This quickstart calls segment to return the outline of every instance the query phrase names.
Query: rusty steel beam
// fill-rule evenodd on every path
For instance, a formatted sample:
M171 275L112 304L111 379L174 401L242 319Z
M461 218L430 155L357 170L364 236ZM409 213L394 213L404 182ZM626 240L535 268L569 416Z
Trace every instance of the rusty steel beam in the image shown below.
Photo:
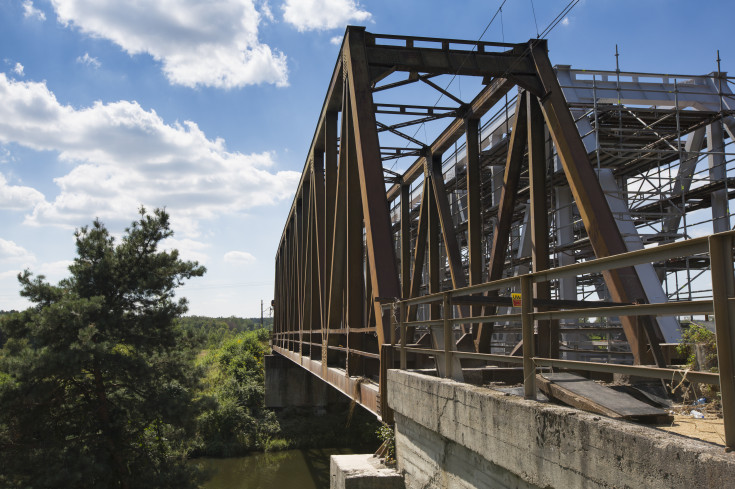
M445 187L442 169L442 159L440 155L430 157L430 169L429 167L431 186L433 191L437 214L438 215L446 257L449 264L451 279L453 288L461 288L467 286L467 281L465 277L456 230L454 224L450 210L448 194ZM468 314L468 309L464 307L460 307L460 315L465 318ZM461 324L462 332L466 332L466 325Z
M457 236L449 205L449 200L444 183L442 168L442 162L441 155L435 155L430 160L430 179L437 210L445 250L449 264L452 282L454 288L466 287L467 283L463 269L459 245L457 241Z
M525 92L525 99L521 103L527 103L527 116L528 150L530 193L530 219L532 250L532 272L545 270L550 267L549 250L549 235L547 193L547 162L544 119L537 98L529 92ZM559 342L558 321L538 320L537 324L538 338L536 351L538 356L549 358L558 358L559 352ZM533 283L534 291L534 301L551 299L550 283L546 282ZM543 312L543 306L536 309Z
M281 347L273 347L274 351L306 369L332 386L340 391L351 399L355 398L355 392L359 392L357 401L360 405L380 418L381 413L380 408L378 386L371 382L365 382L365 379L357 377L348 377L343 370L330 367L323 362L306 358L302 358L285 348Z
M372 78L380 77L386 71L399 71L418 72L434 74L448 74L460 76L501 76L508 73L526 75L531 75L535 72L532 60L524 53L525 45L514 46L504 52L477 52L461 50L401 46L379 45L369 45L366 50L367 60L372 69ZM368 39L373 37L368 34Z
M410 275L411 265L411 236L410 197L410 185L401 185L400 210L400 234L401 268L401 275L402 297L405 298L410 297L411 285Z
M327 249L325 235L325 208L326 204L325 181L325 154L323 150L315 152L313 159L311 178L311 185L313 190L314 208L316 255L315 262L317 299L315 307L318 307L318 316L315 320L323 336L325 326L324 321L326 298L325 299L326 281L326 263Z
M488 265L488 281L499 280L502 276L509 240L514 208L519 184L527 133L527 111L526 104L517 103L513 121L513 125L506 162L497 220L494 228L492 245ZM479 324L475 341L477 352L489 352L493 326L492 323ZM486 310L486 315L495 313Z
M464 116L455 118L431 145L428 149L428 153L443 153L450 149L462 136L465 130L465 118L480 117L505 96L514 85L512 81L506 78L496 78L477 95L470 104ZM403 176L403 182L409 185L422 175L427 161L423 155L415 161L406 171ZM400 191L400 185L395 184L387 192L387 198L390 202L397 197Z
M349 131L349 118L342 117L341 124L339 154L339 163L337 169L337 178L335 184L335 197L332 208L334 213L332 219L332 255L330 261L330 270L329 303L327 321L327 330L340 329L343 315L346 257L347 237L346 228L347 210L344 204L347 198L347 186L348 146L347 142ZM343 92L343 115L345 108L349 108L349 101L347 92Z
M344 50L348 87L352 104L346 117L351 117L354 130L366 233L366 245L369 258L372 287L377 297L400 297L400 291L388 203L385 197L382 163L373 105L371 85L367 55L365 51L365 28L349 28L346 35L347 49ZM374 305L379 344L384 344L389 337L389 313L382 310L377 301Z
M360 183L357 160L354 128L350 117L345 117L348 133L342 135L342 142L347 146L347 186L346 190L347 200L341 204L346 205L347 228L346 226L347 240L346 281L345 295L346 299L346 320L347 340L346 375L351 376L364 374L364 362L361 356L351 354L351 350L362 350L364 345L364 336L359 333L354 333L350 330L363 328L364 310L363 242L363 214ZM349 114L349 105L345 112Z
M548 56L545 40L531 43L532 55L545 93L541 100L541 108L561 161L596 257L603 257L627 252L626 246L589 160L584 146ZM637 365L655 362L660 367L666 366L660 347L663 337L659 329L649 320L642 321L643 334L632 318L622 316L621 321ZM635 269L631 267L602 273L615 302L630 302L644 299L646 295ZM650 351L644 346L647 339Z
M427 246L428 227L429 219L429 196L431 192L428 180L424 178L419 214L418 228L416 236L413 267L411 276L410 291L408 297L417 297L419 294ZM413 306L408 308L408 321L416 321L417 307ZM410 339L413 336L408 335Z
M426 189L428 193L427 198L428 218L427 235L427 261L428 283L428 291L430 294L437 293L441 290L439 278L440 258L441 225L439 219L435 194L432 190L431 177L429 167L424 179L428 182ZM441 318L439 302L432 302L430 306L430 317L432 320ZM441 155L432 155L427 159L431 161L435 159L441 161Z
M468 265L469 285L474 285L482 282L482 223L480 189L481 185L480 152L480 118L465 118L466 150L466 192ZM479 316L483 309L478 305L473 305L471 309L472 316ZM479 325L472 325L473 333Z

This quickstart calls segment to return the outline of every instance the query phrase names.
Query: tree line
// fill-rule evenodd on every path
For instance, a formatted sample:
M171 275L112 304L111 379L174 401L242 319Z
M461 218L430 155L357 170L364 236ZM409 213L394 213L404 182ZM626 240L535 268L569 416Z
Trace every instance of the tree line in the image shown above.
M151 213L141 208L139 217L117 241L99 220L75 231L77 255L69 269L69 276L55 285L27 270L19 275L20 294L33 304L26 310L1 315L2 347L0 351L0 452L2 456L0 487L144 488L198 487L200 478L193 465L186 462L190 454L235 451L233 439L242 447L259 447L278 429L263 406L262 357L266 347L267 331L256 331L253 321L222 317L210 322L200 318L177 319L187 311L187 299L175 298L175 290L187 280L202 276L206 269L197 262L182 260L176 250L161 250L161 242L172 235L168 214L159 208ZM203 347L213 348L202 355Z

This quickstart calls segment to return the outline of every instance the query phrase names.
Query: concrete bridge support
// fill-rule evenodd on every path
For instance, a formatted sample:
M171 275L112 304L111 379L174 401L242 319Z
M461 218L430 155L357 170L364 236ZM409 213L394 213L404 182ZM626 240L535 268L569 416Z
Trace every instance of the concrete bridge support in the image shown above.
M406 371L388 370L388 401L395 414L397 460L407 488L506 488L511 489L551 488L568 489L637 488L660 489L704 487L730 487L735 479L735 458L720 447L641 425L619 421L559 406L529 401L497 391Z
M312 407L318 410L324 410L331 404L339 403L344 404L350 402L344 396L319 378L295 363L278 354L274 354L265 356L265 399L266 407L274 409L292 407Z

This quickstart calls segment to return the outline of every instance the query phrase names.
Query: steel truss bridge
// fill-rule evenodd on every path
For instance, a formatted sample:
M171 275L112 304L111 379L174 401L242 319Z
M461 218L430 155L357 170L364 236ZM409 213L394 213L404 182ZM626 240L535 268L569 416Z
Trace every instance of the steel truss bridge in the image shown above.
M448 375L453 364L439 361L442 351L456 351L464 366L492 365L491 356L524 355L520 322L510 296L521 288L512 278L542 272L730 230L729 200L735 196L733 153L735 99L730 89L733 80L718 71L702 76L579 70L550 63L545 39L516 44L376 34L348 26L276 256L273 350L305 367L385 419L389 414L381 398L386 369L399 365L390 345L401 344L434 353L439 374ZM580 268L577 274L561 273L522 291L538 317L524 353L561 361L581 360L667 367L666 346L679 340L681 316L710 319L713 288L709 275L710 255L700 250L691 255L621 265L611 269ZM652 303L708 303L711 305L659 316ZM593 320L556 312L596 308ZM434 367L433 360L409 359L414 367ZM413 299L450 296L452 302ZM599 312L600 307L614 307L615 314ZM630 307L648 307L646 316Z

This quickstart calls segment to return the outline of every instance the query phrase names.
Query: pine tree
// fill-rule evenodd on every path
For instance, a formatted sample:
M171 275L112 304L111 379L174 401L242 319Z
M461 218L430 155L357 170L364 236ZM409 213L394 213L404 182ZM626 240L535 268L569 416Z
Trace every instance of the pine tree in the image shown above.
M129 227L118 244L99 220L75 232L77 257L69 268L70 276L54 286L26 271L18 276L22 294L35 305L2 321L2 330L7 340L0 354L0 486L31 488L134 488L197 487L196 477L181 455L184 435L195 414L192 399L198 376L192 374L191 353L177 347L178 332L173 320L187 310L186 300L175 298L175 290L187 279L203 275L205 268L197 263L179 259L178 251L159 251L161 241L172 235L166 211L156 209L151 215L141 208L140 218Z

